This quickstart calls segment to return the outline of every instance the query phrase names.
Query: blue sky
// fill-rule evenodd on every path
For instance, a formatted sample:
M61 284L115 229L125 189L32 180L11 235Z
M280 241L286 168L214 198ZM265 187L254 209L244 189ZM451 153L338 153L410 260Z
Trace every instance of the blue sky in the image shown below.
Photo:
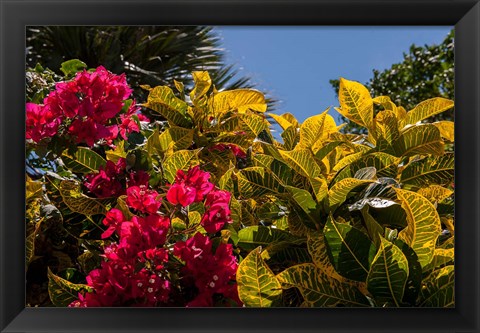
M280 100L275 113L280 114L286 112L292 113L301 121L310 116L322 112L329 106L338 106L338 101L329 83L329 79L336 79L340 77L365 83L373 76L372 70L389 68L393 64L401 61L411 45L440 44L452 28L446 26L390 27L271 27L221 26L215 28L222 38L227 57L227 63L234 63L241 69L241 73L250 77L260 90L269 92L275 99ZM337 113L332 109L331 114L337 117Z

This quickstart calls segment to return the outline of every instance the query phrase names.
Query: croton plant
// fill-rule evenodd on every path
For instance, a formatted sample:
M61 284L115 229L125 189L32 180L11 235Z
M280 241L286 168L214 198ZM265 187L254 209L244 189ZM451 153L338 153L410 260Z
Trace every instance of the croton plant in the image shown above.
M366 129L366 135L344 133L327 109L301 123L290 112L280 115L268 112L264 94L252 89L216 91L208 72L193 72L194 86L185 88L181 82L173 81L173 86L141 87L149 92L147 101L135 101L125 75L116 75L103 68L89 69L78 59L62 64L63 78L39 66L27 72L26 134L27 168L26 187L26 251L27 305L32 306L86 307L119 306L337 307L449 307L454 305L454 125L451 121L429 122L429 117L454 107L452 101L442 98L429 99L408 111L385 96L372 97L362 84L341 78L338 113ZM272 130L274 122L281 133Z

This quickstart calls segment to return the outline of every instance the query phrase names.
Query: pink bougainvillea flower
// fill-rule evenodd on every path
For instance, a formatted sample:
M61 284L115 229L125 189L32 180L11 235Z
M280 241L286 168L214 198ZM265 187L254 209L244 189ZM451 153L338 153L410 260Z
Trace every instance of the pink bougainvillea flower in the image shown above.
M166 197L169 202L175 205L180 204L185 207L189 205L195 201L196 196L196 192L195 188L188 186L183 183L176 183L171 186L168 191Z
M107 161L105 167L100 167L99 172L97 173L88 174L85 176L86 180L84 184L87 189L98 197L101 198L119 196L125 194L125 173L126 163L124 158L120 158L116 164L111 161Z
M215 186L209 181L210 177L210 174L201 170L199 166L195 166L186 173L182 170L178 170L175 179L175 183L172 185L167 193L167 200L171 203L176 205L180 203L184 207L189 205L194 202L201 202L204 198Z
M215 252L216 253L212 253L212 242L208 237L199 233L185 242L177 242L174 247L174 254L186 263L182 272L187 277L191 277L190 282L195 284L199 294L187 306L211 306L213 303L212 296L217 293L225 293L232 294L231 288L237 288L233 283L238 265L236 259L233 255L233 248L231 244L226 244L220 243Z
M211 206L217 203L218 204L222 203L228 205L230 201L231 197L231 196L230 192L223 190L213 190L207 194L205 202L205 206Z
M126 220L125 219L123 213L118 209L114 208L107 212L106 216L103 220L102 222L106 227L107 225L107 229L106 231L102 233L101 238L104 239L109 237L117 230L119 230L121 223Z
M201 220L201 224L208 233L215 233L222 229L225 224L231 222L230 214L231 214L230 210L227 204L221 203L215 203L206 211Z
M128 206L141 212L153 214L157 212L161 204L161 200L157 192L152 190L148 190L144 184L139 186L132 186L127 189L127 197L126 202Z
M134 186L142 186L148 187L150 176L148 173L143 170L137 170L139 171L131 170L129 174L129 176L127 180L127 183L129 187Z
M38 105L33 103L26 103L26 138L38 143L40 141L44 138L54 136L57 132L59 126L61 122L61 117L47 106Z
M231 150L234 155L238 158L246 158L246 154L241 148L236 145L232 144L217 144L208 149L211 151L220 151Z

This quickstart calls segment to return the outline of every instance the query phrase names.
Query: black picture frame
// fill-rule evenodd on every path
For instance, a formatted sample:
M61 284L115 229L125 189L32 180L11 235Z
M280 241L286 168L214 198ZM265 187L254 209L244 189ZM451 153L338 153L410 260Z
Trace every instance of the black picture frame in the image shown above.
M147 1L121 0L74 1L64 0L0 0L1 37L0 42L0 124L1 128L0 163L0 332L158 332L398 332L479 332L479 282L479 247L480 167L479 163L480 95L480 5L477 0L420 0L416 1L382 0L291 1L279 0L244 1L208 0ZM24 244L25 170L24 147L25 25L194 25L455 25L455 82L456 162L455 166L456 208L456 307L452 309L418 308L383 309L297 309L277 308L273 309L225 308L214 309L152 308L145 309L107 308L81 309L59 308L25 308Z

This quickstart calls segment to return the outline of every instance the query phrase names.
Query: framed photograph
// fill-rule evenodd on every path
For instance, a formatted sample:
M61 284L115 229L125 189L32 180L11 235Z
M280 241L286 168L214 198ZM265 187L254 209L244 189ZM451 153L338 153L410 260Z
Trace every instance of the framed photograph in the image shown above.
M0 332L90 331L229 332L268 331L291 332L478 332L479 300L479 150L477 132L480 108L480 4L476 1L260 1L28 1L0 0L1 28L1 86L0 317Z

